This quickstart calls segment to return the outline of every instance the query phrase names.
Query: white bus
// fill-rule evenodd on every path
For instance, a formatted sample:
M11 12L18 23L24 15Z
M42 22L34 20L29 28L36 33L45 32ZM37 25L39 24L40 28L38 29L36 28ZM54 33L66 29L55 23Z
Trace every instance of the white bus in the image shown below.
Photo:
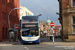
M21 42L24 43L38 43L39 45L40 41L40 37L39 26L40 26L39 23L39 17L37 16L23 16L21 22Z

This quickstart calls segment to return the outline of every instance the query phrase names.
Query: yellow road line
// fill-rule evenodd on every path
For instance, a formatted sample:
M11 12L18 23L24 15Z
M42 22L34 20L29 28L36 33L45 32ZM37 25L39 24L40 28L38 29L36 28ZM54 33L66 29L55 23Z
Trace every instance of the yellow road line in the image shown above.
M12 44L0 44L0 46L12 46Z

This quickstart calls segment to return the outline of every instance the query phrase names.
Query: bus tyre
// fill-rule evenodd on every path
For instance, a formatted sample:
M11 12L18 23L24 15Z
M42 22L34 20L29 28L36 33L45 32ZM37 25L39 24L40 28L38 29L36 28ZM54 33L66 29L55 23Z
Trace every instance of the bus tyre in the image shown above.
M39 44L41 43L36 43Z
M25 45L25 43L22 44Z

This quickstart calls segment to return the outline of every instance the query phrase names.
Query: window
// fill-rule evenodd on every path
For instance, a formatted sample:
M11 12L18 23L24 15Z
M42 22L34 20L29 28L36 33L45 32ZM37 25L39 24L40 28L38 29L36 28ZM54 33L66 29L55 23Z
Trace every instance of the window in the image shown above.
M29 16L29 13L28 14Z
M10 8L12 8L12 0L8 0L7 2L7 6Z
M45 25L42 26L45 27Z
M39 35L38 30L34 29L36 30L32 29L34 30L30 30L24 31L22 32L22 36L26 36L26 37L30 36L31 37L38 36Z
M27 16L27 11L26 14Z
M29 16L29 13L28 14Z
M17 24L18 22L18 16L17 18Z
M14 17L14 23L16 20L15 15Z
M19 22L19 17L18 19L18 24Z
M9 0L10 3L12 3L12 0Z
M6 19L6 13L4 12L2 12L2 17L5 21Z
M73 17L73 24L75 24L75 17Z
M2 38L4 41L4 26L2 29Z
M16 17L14 15L14 22L16 22Z
M15 16L15 21L16 23L16 19L17 19Z
M75 17L73 17L73 33L75 33Z
M16 7L14 4L14 9Z
M8 7L10 7L11 9L12 5L11 3L10 3L8 3Z
M12 15L9 16L10 20L11 22L12 20Z
M5 0L2 0L2 4L6 5L5 4Z
M75 33L75 25L73 25L73 33Z
M31 22L38 23L38 17L32 16L33 17L28 16L26 17L22 17L22 22L26 22L30 23Z
M6 32L5 35L5 39L7 39L7 30L8 32L7 28L7 26L5 32Z
M75 6L75 0L73 0L73 6Z
M12 0L9 0L9 2L7 4L9 8L12 8Z

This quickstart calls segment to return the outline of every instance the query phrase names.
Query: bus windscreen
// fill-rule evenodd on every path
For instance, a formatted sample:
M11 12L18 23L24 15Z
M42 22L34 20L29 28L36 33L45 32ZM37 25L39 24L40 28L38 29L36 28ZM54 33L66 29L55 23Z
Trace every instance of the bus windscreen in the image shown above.
M22 23L38 23L38 17L33 16L31 17L27 16L29 17L22 17Z
M22 28L38 28L38 17L32 16L33 17L26 16L28 17L22 17Z

